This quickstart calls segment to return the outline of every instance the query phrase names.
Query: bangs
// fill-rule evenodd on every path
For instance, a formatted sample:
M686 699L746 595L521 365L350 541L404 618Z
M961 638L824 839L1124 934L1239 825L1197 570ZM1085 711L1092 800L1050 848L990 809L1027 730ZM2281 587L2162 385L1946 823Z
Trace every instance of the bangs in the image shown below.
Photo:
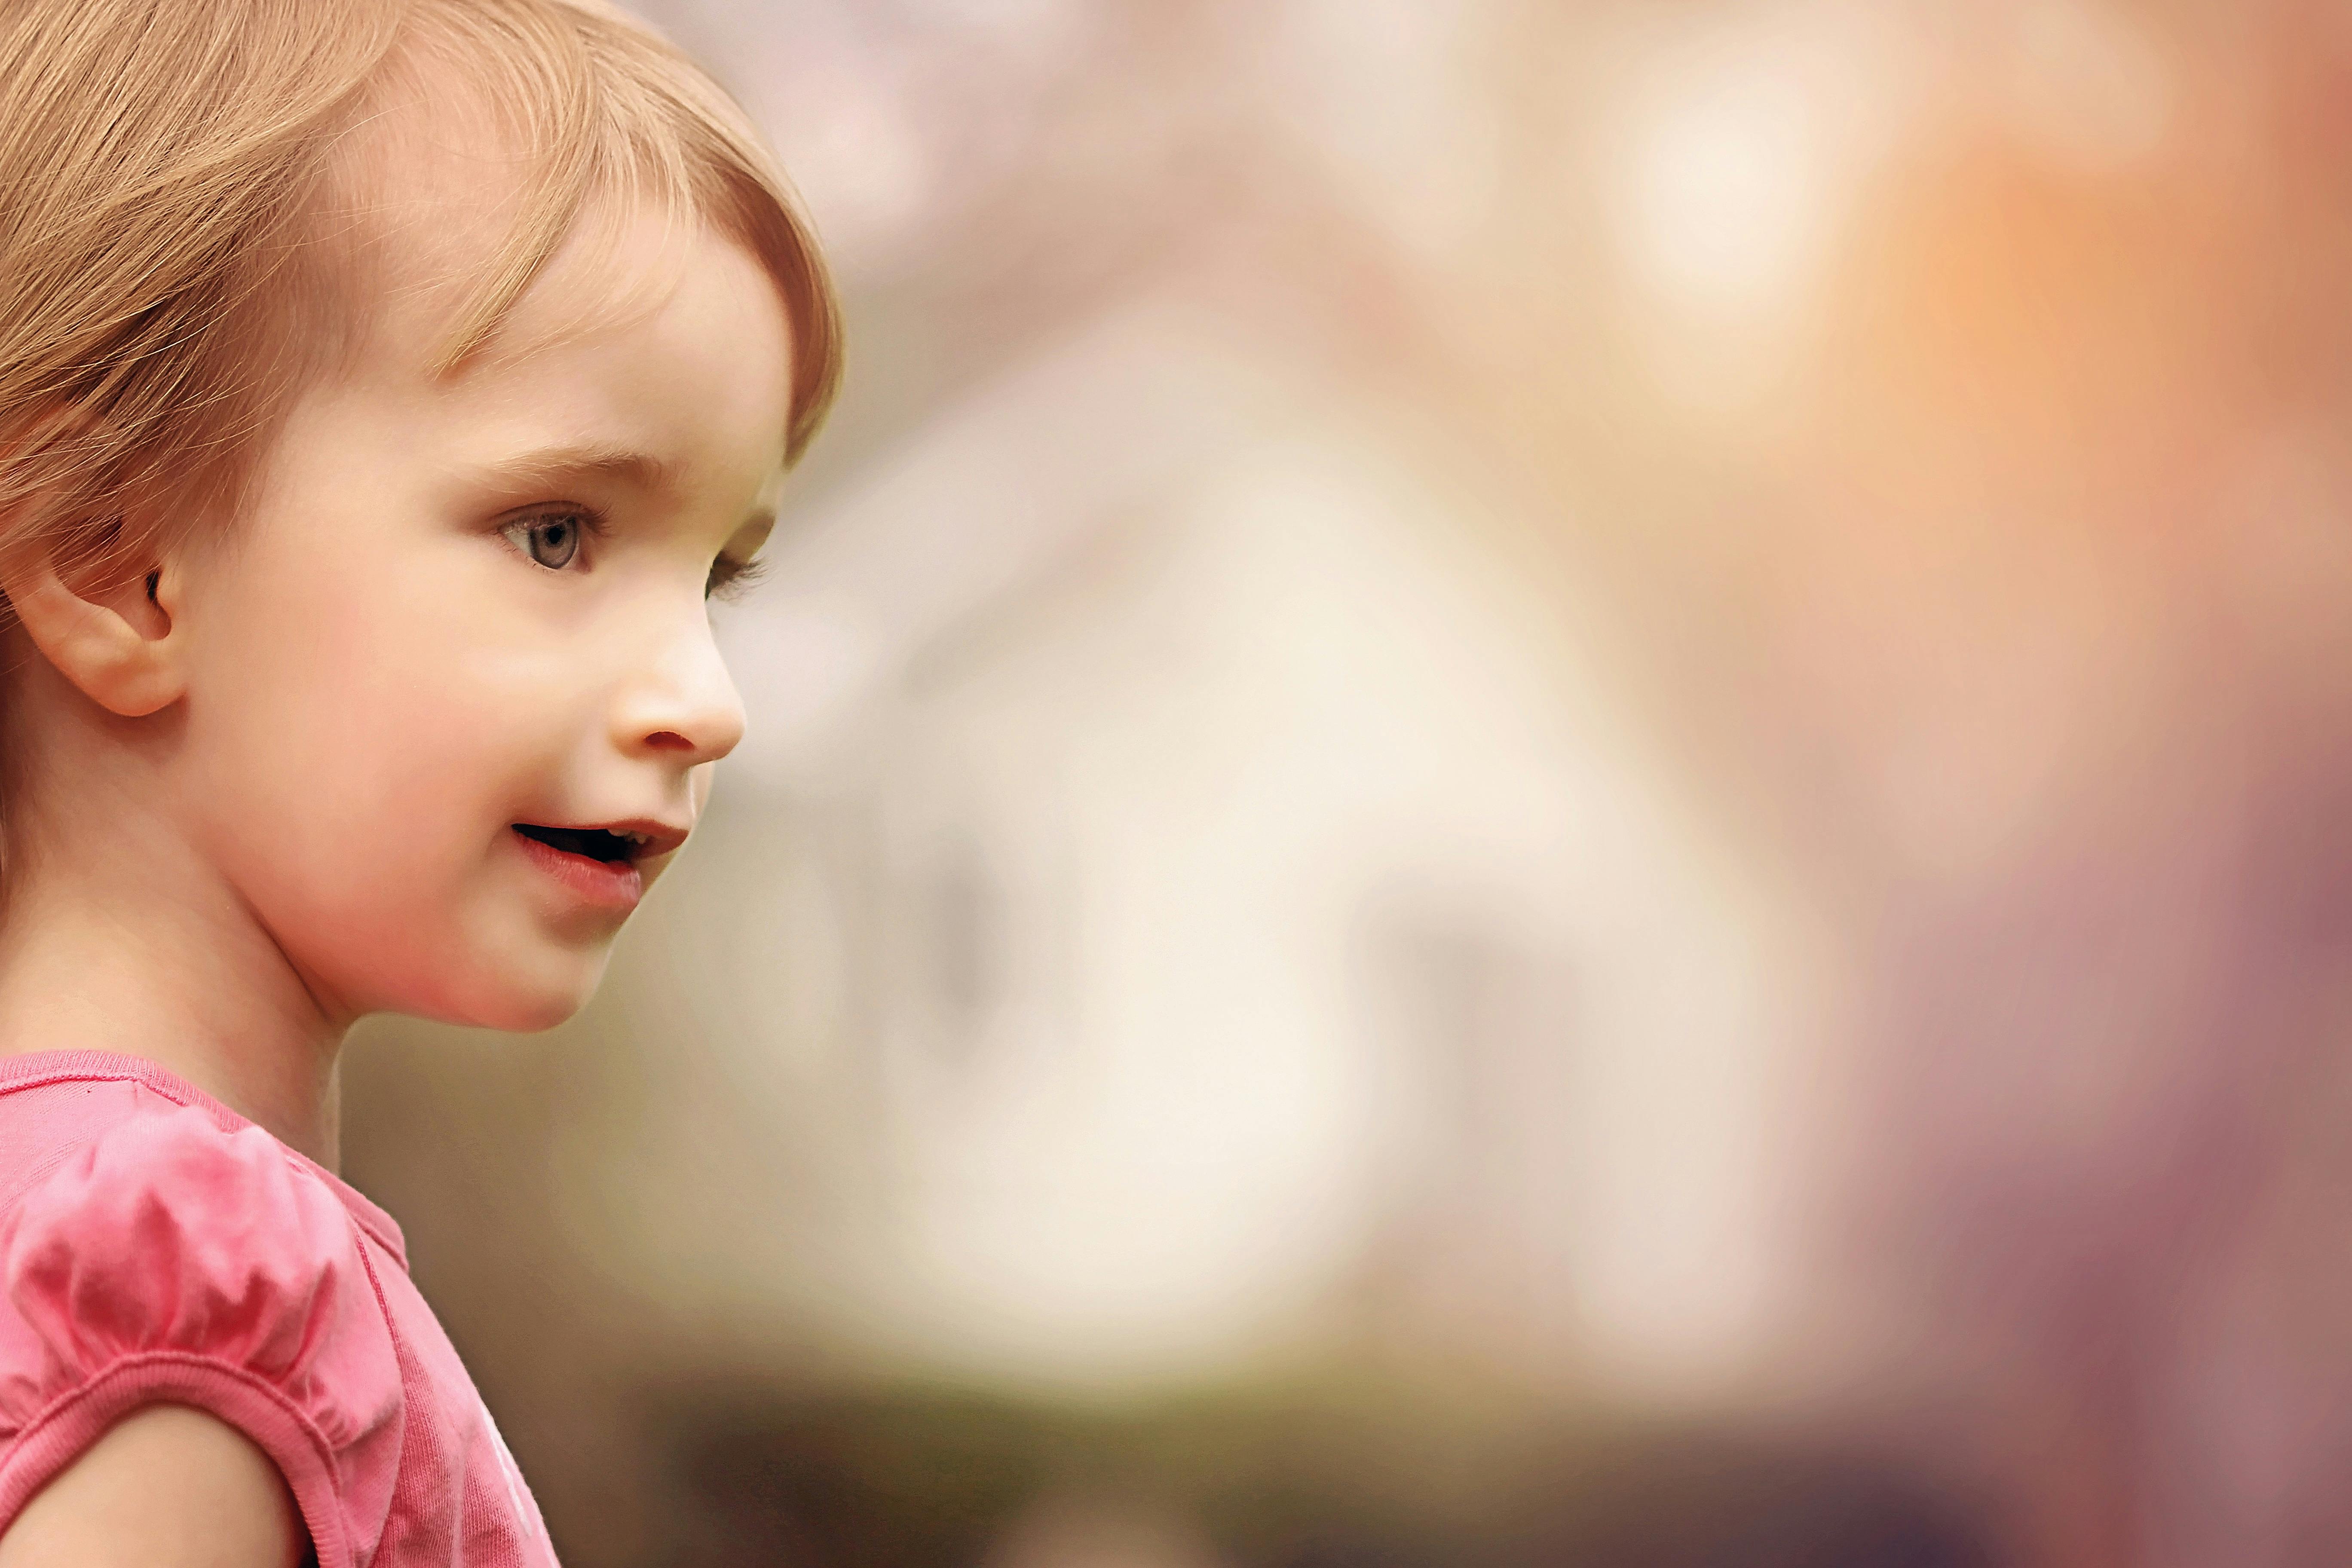
M352 130L394 130L404 118L466 125L470 156L488 146L503 153L504 236L487 258L467 267L435 367L446 374L481 354L557 252L576 237L596 245L630 216L647 213L701 223L751 251L779 289L790 330L793 374L786 461L796 460L821 425L837 388L841 365L839 311L821 255L782 174L741 109L675 48L616 11L579 0L426 0L416 5Z

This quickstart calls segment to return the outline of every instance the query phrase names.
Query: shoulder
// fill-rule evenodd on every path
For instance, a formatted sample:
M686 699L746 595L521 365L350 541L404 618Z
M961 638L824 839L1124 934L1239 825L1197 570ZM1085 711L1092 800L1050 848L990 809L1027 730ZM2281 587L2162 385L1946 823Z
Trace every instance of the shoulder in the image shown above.
M398 1360L374 1275L352 1215L315 1173L258 1127L226 1127L208 1111L150 1096L38 1160L0 1219L0 1527L129 1412L159 1402L194 1406L240 1432L284 1474L329 1565L352 1530L370 1540L373 1500L352 1496L354 1482L388 1481L397 1456L402 1409Z
M257 1127L225 1130L201 1109L165 1106L124 1118L60 1153L0 1216L0 1276L11 1304L51 1352L79 1358L132 1347L222 1355L257 1373L276 1378L302 1361L313 1320L373 1293L344 1208L277 1141Z

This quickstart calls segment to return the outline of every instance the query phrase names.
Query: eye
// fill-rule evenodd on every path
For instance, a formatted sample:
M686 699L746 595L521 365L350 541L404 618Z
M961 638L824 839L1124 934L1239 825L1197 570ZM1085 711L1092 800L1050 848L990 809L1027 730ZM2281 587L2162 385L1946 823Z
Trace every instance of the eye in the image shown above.
M501 532L535 563L558 572L571 563L577 554L587 521L576 511L558 511L514 521L502 527Z

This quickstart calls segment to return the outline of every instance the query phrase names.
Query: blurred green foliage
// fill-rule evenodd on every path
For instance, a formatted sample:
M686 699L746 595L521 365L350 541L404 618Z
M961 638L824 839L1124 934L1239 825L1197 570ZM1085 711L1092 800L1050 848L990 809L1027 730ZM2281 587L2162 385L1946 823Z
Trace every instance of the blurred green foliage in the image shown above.
M978 1568L1026 1510L1045 1500L1076 1497L1198 1522L1223 1559L1241 1568L1989 1568L2000 1560L1986 1521L1955 1500L1864 1455L1793 1448L1768 1435L1693 1430L1591 1413L1570 1418L1505 1391L1325 1373L1110 1405L1056 1405L940 1383L830 1393L727 1380L667 1390L646 1409L676 1472L675 1562L803 1568Z

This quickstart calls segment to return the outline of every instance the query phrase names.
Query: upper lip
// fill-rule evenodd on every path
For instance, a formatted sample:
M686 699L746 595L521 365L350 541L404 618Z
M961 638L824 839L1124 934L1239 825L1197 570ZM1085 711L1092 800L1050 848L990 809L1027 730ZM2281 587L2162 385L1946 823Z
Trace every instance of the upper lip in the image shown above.
M640 841L635 858L643 858L663 855L677 849L688 838L690 828L652 818L637 818L622 821L588 825L619 836L635 837Z

